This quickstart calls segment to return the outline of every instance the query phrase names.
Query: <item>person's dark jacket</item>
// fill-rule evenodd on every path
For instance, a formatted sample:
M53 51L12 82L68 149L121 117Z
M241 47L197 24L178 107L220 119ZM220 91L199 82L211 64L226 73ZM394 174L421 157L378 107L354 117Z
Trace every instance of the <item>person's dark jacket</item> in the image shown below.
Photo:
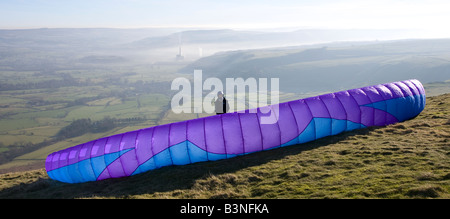
M228 112L230 107L229 106L228 102L225 98L224 96L223 101L220 100L220 98L217 98L216 102L215 100L215 110L216 114L221 114L226 113Z

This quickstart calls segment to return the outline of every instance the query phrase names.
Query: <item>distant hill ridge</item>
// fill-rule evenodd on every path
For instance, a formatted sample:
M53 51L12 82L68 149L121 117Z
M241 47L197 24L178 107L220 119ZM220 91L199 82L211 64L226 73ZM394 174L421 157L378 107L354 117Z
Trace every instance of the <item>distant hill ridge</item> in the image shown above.
M202 69L204 77L217 77L221 79L241 77L245 79L251 77L257 78L270 77L278 77L280 81L280 90L286 92L329 92L342 90L348 88L383 83L411 78L415 78L425 83L450 80L450 43L450 39L439 39L435 40L407 40L372 43L336 43L320 45L313 47L291 47L224 52L200 59L178 71L182 73L192 74L195 69Z

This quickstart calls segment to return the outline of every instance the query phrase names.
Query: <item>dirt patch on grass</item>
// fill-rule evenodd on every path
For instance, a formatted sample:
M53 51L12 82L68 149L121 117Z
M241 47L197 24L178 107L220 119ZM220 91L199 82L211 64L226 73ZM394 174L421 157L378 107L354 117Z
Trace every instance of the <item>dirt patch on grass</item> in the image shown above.
M417 187L409 189L406 194L407 195L413 197L434 198L436 198L440 196L440 192L441 192L445 191L439 186L431 185L425 185L423 186Z

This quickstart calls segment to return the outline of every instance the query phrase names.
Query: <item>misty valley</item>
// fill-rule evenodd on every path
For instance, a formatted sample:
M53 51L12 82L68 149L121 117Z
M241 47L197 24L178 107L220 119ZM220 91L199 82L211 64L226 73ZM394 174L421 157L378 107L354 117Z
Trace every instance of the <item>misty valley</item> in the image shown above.
M289 32L275 32L216 30L194 30L162 28L136 29L52 29L0 30L0 173L10 171L16 168L31 169L42 168L46 157L49 153L101 137L152 126L213 115L206 113L173 113L169 103L176 91L170 89L173 79L181 77L194 80L194 70L202 70L204 79L215 77L225 82L227 78L279 78L280 102L331 92L376 84L415 78L424 84L428 96L450 92L450 39L406 40L392 40L402 36L402 32L382 31L351 31L301 30ZM374 35L387 40L369 41ZM209 90L202 90L204 96L208 95ZM247 102L251 104L251 98L245 97ZM192 100L192 106L199 104Z

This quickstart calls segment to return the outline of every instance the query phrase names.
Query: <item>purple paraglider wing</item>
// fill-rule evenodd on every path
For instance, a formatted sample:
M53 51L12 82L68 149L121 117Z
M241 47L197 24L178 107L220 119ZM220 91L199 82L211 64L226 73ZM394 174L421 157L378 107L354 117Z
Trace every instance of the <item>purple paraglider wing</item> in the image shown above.
M197 162L212 161L229 158L240 155L312 141L316 139L352 130L373 126L383 126L410 119L418 115L425 108L425 91L421 83L417 80L408 80L343 91L278 104L264 107L253 110L218 115L152 127L102 138L52 153L47 158L45 164L48 175L53 179L69 183L77 183L129 176L166 166L175 165L184 165ZM262 121L268 112L276 118L275 122L268 124Z

